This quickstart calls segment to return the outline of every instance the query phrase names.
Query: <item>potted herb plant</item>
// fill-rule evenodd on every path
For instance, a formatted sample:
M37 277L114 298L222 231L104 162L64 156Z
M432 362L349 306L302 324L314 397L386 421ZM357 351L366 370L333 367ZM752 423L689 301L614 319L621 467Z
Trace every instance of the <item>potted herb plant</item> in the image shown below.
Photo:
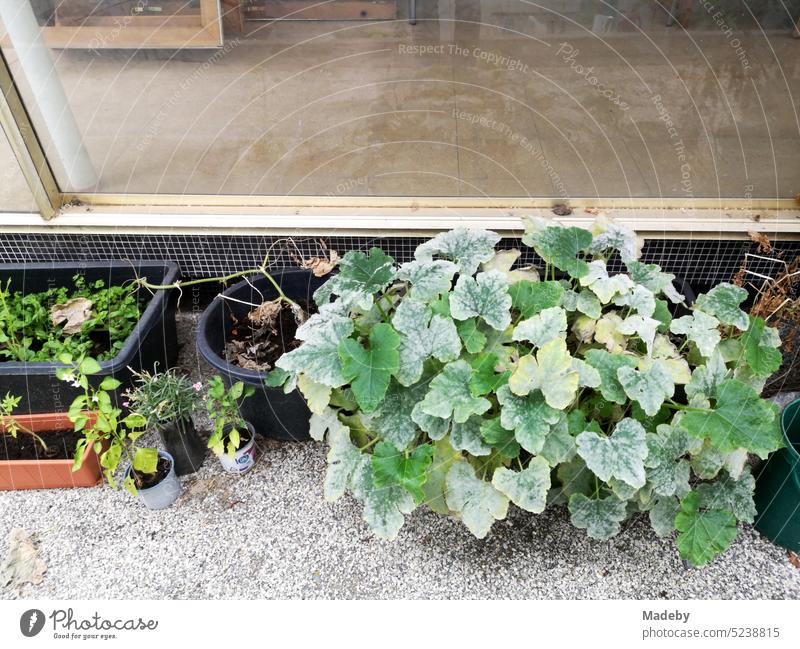
M128 401L124 403L130 411L141 414L145 418L147 429L158 430L162 443L175 461L175 472L180 476L196 472L202 465L207 451L206 446L197 433L192 417L200 401L202 386L200 382L194 383L186 376L174 368L160 373L134 372L136 387L126 392Z
M138 446L137 441L145 431L146 420L141 414L132 413L122 418L122 411L113 404L110 392L119 388L119 381L111 376L104 377L96 389L90 384L89 376L99 373L102 368L96 360L89 358L80 359L74 362L70 355L64 354L59 359L65 366L57 370L57 377L84 392L73 400L68 415L74 429L84 435L77 445L73 470L79 470L90 450L98 453L105 478L112 487L117 487L115 474L124 457L128 462L123 479L123 485L133 496L137 496L149 509L162 509L170 506L181 493L181 486L175 472L175 462L170 454L152 447Z
M244 473L254 466L256 451L254 426L240 416L240 403L252 396L255 390L252 386L247 386L241 381L234 383L228 390L220 376L215 376L209 381L206 402L209 416L213 425L213 430L207 445L218 457L224 469L229 472Z
M753 480L747 461L750 453L764 458L782 445L775 407L758 396L765 380L780 362L778 333L740 308L748 292L726 283L697 298L686 314L674 318L670 306L684 303L670 274L639 260L640 242L632 231L602 217L589 230L536 219L527 221L523 242L541 258L538 275L513 268L520 251L496 252L497 233L462 228L441 234L417 247L414 260L400 265L377 248L350 264L342 260L339 272L314 294L318 309L297 332L302 343L279 358L269 382L302 392L311 410L310 435L330 445L324 496L332 501L348 491L364 503L364 518L379 536L396 538L407 515L420 505L459 518L476 537L486 537L495 521L505 518L510 504L536 514L550 506L567 505L573 524L598 541L613 537L634 512L646 512L657 534L675 537L682 558L702 566L728 547L737 533L737 521L753 522ZM608 262L619 257L628 272L615 273Z
M22 397L18 409L20 414L43 413L65 410L79 390L55 379L56 369L65 367L58 360L61 354L92 357L100 362L101 372L91 379L97 384L103 375L113 375L123 388L130 383L130 368L151 370L157 362L163 367L172 366L178 354L174 315L177 296L175 292L148 289L139 281L149 277L151 282L174 282L178 275L177 264L170 262L129 261L94 261L89 263L75 262L0 264L0 382L4 389ZM119 389L111 394L115 401L121 401Z
M13 415L21 399L8 393L0 402L0 435L3 439L0 445L0 490L88 487L96 485L101 478L99 461L92 448L88 451L79 471L72 472L76 443L81 435L74 432L72 424L66 413L49 413L33 415Z

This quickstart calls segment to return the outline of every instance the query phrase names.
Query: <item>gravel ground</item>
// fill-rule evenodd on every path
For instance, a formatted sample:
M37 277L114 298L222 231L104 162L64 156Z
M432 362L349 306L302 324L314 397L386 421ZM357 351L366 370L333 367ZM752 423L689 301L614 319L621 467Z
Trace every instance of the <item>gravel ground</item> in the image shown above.
M442 598L800 598L800 570L792 566L785 551L770 544L750 527L744 527L730 551L703 569L685 569L672 542L658 539L642 517L629 522L621 534L608 542L594 542L570 525L566 512L558 508L537 517L514 509L506 522L496 523L489 537L479 542L460 523L421 509L410 516L396 543L375 539L361 519L361 505L348 497L330 505L321 496L326 454L319 443L282 443L259 439L259 464L245 476L224 475L214 457L209 457L200 473L183 479L185 492L173 508L152 513L133 501L125 491L105 488L0 493L0 555L11 528L23 527L38 535L41 554L49 568L41 585L25 587L20 593L0 589L0 597L86 599L129 598ZM199 376L207 370L196 357L193 342L195 317L179 314L182 363Z

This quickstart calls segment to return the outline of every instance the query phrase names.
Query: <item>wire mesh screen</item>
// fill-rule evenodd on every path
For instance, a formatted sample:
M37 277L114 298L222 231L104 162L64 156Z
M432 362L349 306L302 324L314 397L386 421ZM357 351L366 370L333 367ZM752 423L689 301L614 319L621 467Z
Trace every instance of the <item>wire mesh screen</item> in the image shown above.
M350 236L283 238L264 236L188 235L30 234L0 234L0 262L30 262L123 259L170 260L179 263L183 278L211 277L236 272L260 264L269 250L271 266L297 265L298 260L325 254L325 250L334 250L341 255L351 250L365 250L374 246L382 248L400 263L412 259L414 250L425 238L416 237ZM652 239L645 242L642 260L648 263L655 263L690 282L713 283L730 280L739 269L747 254L758 255L758 245L750 240L706 240ZM789 261L800 254L800 241L775 243L771 254L748 257L747 266L750 271L768 276L775 276L784 266L778 259ZM504 238L500 248L519 248L524 252L518 263L529 264L539 261L533 250L525 246L516 238ZM623 270L620 259L611 259L608 265L614 270Z

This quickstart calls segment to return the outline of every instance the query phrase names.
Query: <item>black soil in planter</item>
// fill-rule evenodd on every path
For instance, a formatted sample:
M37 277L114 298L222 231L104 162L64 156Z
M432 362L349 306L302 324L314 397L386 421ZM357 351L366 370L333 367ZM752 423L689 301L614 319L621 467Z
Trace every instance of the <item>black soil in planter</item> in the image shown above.
M123 383L113 396L118 405L123 401L122 392L130 387L132 377L129 369L154 371L157 363L159 371L172 366L177 359L177 338L175 322L175 311L177 295L175 291L150 291L139 287L139 296L142 306L142 315L119 353L113 358L100 362L102 371L91 380L98 384L103 376L112 375ZM119 285L139 277L146 277L151 283L168 284L178 280L178 265L173 262L139 261L91 261L74 262L0 264L0 281L4 285L11 279L11 290L26 293L39 293L55 287L73 286L73 275L79 274L85 277L87 285L101 279L108 286ZM56 369L65 366L57 362L0 362L0 391L23 397L15 414L29 414L66 411L79 390L56 378Z
M241 403L241 416L250 422L259 434L275 439L302 441L310 439L308 432L310 413L301 395L296 390L286 395L281 388L275 389L264 385L265 372L240 367L225 360L224 353L225 344L235 338L232 334L235 323L245 321L253 306L277 297L277 292L264 276L253 276L231 287L213 301L202 315L197 332L197 346L204 359L220 374L227 386L239 380L255 388L255 394ZM313 292L326 281L327 277L317 278L309 271L298 269L288 269L283 271L277 271L272 275L287 296L300 304L313 304ZM291 332L280 330L278 341L282 349L288 351L296 346L293 326ZM242 302L223 299L228 296Z

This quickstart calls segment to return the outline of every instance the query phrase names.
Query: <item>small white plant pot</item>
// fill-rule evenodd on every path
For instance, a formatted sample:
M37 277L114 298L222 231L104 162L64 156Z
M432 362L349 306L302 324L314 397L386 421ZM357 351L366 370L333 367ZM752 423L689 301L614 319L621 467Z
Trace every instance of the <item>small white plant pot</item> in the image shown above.
M249 422L245 422L251 439L243 446L242 446L231 456L226 452L217 456L223 468L226 472L237 473L243 473L249 470L254 466L256 457L255 432L254 428Z

